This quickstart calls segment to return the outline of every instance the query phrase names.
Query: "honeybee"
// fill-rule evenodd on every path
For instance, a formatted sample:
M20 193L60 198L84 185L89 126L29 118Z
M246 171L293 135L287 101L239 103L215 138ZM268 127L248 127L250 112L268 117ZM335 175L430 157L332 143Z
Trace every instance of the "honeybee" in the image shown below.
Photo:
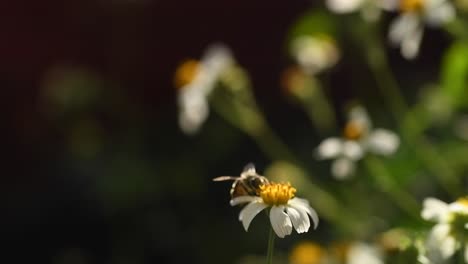
M239 196L258 196L258 190L261 185L270 184L267 178L256 173L255 167L252 163L248 163L244 168L242 172L239 177L233 176L221 176L213 179L213 181L219 181L234 180L230 191L231 199Z

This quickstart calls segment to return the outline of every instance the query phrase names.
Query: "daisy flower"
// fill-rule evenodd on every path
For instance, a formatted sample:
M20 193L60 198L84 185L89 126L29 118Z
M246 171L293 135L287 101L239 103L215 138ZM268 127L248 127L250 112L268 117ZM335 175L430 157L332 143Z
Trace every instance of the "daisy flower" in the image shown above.
M359 11L364 19L371 22L377 20L380 16L381 10L389 10L393 9L396 4L396 0L327 0L326 3L327 7L333 12L340 14L350 13L354 12Z
M398 136L393 132L389 130L380 128L373 129L371 122L365 109L361 107L355 107L349 112L348 121L345 125L342 138L334 137L326 139L320 143L317 149L317 154L319 159L334 159L331 169L332 175L338 179L344 179L352 175L355 169L355 162L361 159L366 152L387 156L391 155L397 150L400 141Z
M313 208L309 204L307 200L295 197L296 189L289 184L279 183L270 183L259 187L259 196L240 196L233 198L230 202L231 206L248 203L241 211L239 215L239 221L241 221L245 230L247 231L253 218L266 208L270 208L269 215L272 228L278 237L283 238L287 235L291 234L293 227L299 233L303 233L308 231L311 225L309 217L310 215L315 229L319 222L317 214Z
M208 98L220 77L221 74L234 64L234 60L228 48L220 44L209 46L208 48L200 61L194 60L188 60L181 64L176 71L175 76L175 84L178 89L178 95L177 95L179 111L179 124L183 132L190 134L196 133L207 119L209 112Z
M307 35L300 36L294 39L291 46L291 53L294 58L302 69L309 74L315 74L330 68L336 64L340 57L340 53L333 38L324 34L315 36Z
M468 262L468 198L465 197L449 204L434 198L428 198L424 200L423 207L421 214L422 218L426 220L433 221L437 223L430 232L426 241L423 251L418 258L423 264L442 263L454 255L457 250L463 250L464 254L465 262Z
M400 14L390 25L389 36L390 42L395 45L401 47L401 53L404 58L409 59L413 59L418 55L421 41L423 36L425 23L426 25L434 27L438 27L452 20L455 16L455 10L452 4L447 0L400 0L399 5L395 8L399 10Z

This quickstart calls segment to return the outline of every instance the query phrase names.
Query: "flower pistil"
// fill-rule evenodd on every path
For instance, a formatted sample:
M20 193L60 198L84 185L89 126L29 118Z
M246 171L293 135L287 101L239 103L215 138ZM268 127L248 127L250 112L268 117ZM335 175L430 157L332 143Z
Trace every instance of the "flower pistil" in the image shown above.
M291 183L272 183L260 186L260 190L259 192L260 196L265 204L272 206L285 205L295 196L296 189L289 184Z
M401 0L400 5L400 10L403 12L419 12L423 10L425 4L425 0Z

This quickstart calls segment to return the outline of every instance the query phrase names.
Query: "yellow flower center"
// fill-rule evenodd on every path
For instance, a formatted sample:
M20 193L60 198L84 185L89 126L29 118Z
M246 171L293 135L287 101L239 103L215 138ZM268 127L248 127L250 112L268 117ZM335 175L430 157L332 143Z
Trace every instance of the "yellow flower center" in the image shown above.
M189 59L191 60L187 60L180 65L177 69L175 73L174 80L175 87L180 88L181 88L193 81L198 72L200 68L200 64L197 60Z
M419 12L423 10L425 4L425 0L401 0L400 3L400 10L403 12Z
M461 198L457 199L457 200L456 202L464 206L468 207L468 197L465 197Z
M291 264L319 264L324 258L326 253L324 249L319 245L315 243L311 242L303 242L294 247L289 258Z
M301 71L298 67L292 66L288 68L282 73L281 80L281 82L282 86L287 93L294 93L295 91L303 89L305 87L307 80L307 78L303 71Z
M350 140L356 140L360 139L363 135L365 131L364 132L364 127L359 122L351 121L347 123L344 129L344 137Z
M450 234L453 236L457 238L461 241L466 241L464 240L468 238L468 228L467 230L466 226L468 223L468 215L466 209L467 207L468 209L468 197L462 197L464 198L459 198L455 203L455 205L457 205L461 207L461 208L454 209L454 210L449 217L450 229L451 227Z
M285 205L291 199L295 196L296 189L291 186L290 183L284 184L286 183L273 183L260 186L260 190L259 192L260 196L265 204L267 204L271 206L276 205Z

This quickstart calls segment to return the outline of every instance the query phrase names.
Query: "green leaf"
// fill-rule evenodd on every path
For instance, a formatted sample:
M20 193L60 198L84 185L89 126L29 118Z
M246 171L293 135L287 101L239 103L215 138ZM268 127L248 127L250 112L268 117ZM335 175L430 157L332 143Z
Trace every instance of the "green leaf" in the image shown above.
M464 42L456 42L449 48L444 57L443 60L441 76L442 95L448 98L455 108L468 107L468 94L467 90L468 68L468 43Z
M314 11L308 11L306 12L293 22L286 39L289 47L290 43L295 39L300 36L307 35L327 35L332 37L336 37L337 33L337 27L332 15L331 15L323 11L312 10Z

